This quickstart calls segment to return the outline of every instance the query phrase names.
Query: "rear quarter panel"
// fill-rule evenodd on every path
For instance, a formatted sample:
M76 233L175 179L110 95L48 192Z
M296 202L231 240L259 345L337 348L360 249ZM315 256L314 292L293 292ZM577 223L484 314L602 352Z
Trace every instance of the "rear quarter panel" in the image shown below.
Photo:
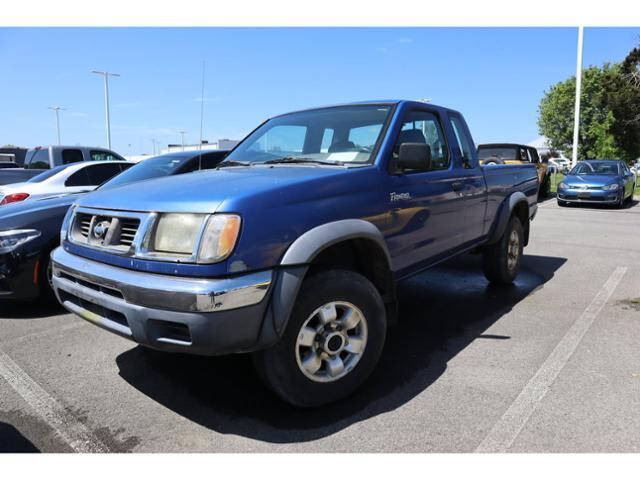
M516 192L521 192L526 196L529 207L530 214L535 211L537 202L539 181L536 167L532 164L522 164L518 165L491 165L482 167L484 173L487 186L487 219L489 220L486 224L488 227L487 235L492 227L498 215L500 207L509 196Z

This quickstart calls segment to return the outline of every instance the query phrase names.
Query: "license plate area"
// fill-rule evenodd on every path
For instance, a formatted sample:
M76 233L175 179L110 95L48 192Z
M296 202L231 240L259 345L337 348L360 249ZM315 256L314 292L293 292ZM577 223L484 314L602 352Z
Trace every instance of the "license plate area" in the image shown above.
M578 194L578 198L582 199L586 199L590 198L590 193L588 192L579 192Z

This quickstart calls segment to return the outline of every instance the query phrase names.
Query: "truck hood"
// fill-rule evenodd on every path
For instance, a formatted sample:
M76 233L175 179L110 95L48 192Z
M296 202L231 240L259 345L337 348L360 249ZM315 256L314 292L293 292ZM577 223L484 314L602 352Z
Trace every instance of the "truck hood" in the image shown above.
M245 197L283 188L296 183L325 176L337 175L345 171L343 167L305 166L277 165L273 166L231 167L216 170L202 171L142 181L104 190L98 190L83 197L77 204L83 207L117 210L148 212L203 213L214 213L225 200L231 197Z
M580 185L603 186L615 183L618 183L619 179L618 175L567 175L563 181L569 185Z

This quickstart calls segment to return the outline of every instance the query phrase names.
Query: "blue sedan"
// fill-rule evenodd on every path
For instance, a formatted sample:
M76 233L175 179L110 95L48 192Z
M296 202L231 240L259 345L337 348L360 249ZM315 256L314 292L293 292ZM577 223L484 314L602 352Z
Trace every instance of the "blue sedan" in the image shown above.
M572 169L558 186L557 195L558 206L565 206L571 203L606 204L622 207L625 202L633 199L633 193L636 187L636 176L628 167L625 162L617 160L587 160L580 162Z

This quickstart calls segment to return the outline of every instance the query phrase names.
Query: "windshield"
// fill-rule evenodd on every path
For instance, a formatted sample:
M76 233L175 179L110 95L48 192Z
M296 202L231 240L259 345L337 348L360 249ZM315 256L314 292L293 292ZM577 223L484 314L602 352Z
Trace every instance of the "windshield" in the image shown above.
M581 161L571 170L570 175L619 175L618 164L615 162L589 161Z
M390 105L354 105L350 106L333 107L299 112L276 117L268 121L251 134L227 157L221 166L228 165L264 163L326 163L340 165L373 163L372 155L391 110Z
M484 162L493 161L502 161L517 160L517 149L510 147L499 147L495 148L479 148L478 151L479 160Z
M60 165L62 166L55 167L37 175L27 180L28 183L38 183L43 181L55 175L65 169L69 167L69 165Z
M185 163L190 159L182 155L177 156L167 155L162 156L155 157L144 160L104 183L100 188L109 188L133 182L154 178L171 175Z

